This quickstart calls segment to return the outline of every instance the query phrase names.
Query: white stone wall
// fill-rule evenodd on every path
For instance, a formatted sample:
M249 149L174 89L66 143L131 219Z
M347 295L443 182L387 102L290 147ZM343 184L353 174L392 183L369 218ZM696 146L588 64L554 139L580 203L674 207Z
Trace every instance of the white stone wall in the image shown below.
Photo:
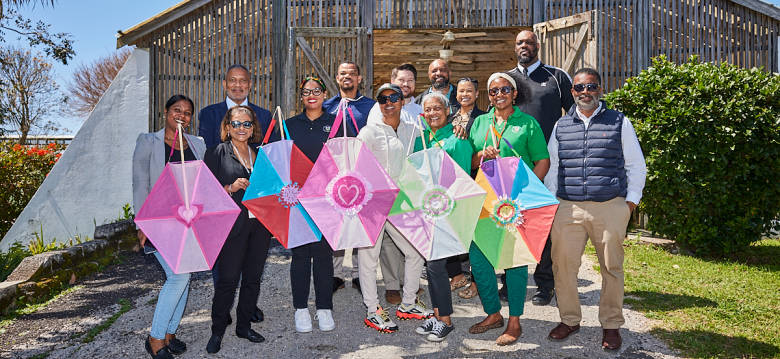
M79 235L93 237L95 226L118 219L122 213L122 206L129 202L132 206L132 156L138 134L148 131L149 117L149 55L147 51L136 48L43 183L0 244L0 249L5 249L15 241L28 242L34 231L39 231L42 225L44 239L48 241L56 238L59 243Z

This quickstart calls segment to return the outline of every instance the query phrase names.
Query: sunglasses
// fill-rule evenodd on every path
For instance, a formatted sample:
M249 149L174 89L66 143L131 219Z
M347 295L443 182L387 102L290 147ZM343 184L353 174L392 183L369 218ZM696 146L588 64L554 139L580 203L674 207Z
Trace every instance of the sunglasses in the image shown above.
M594 83L589 83L591 84L581 84L573 85L573 88L575 92L582 92L586 90L586 88L588 92L595 93L599 90L599 85Z
M389 101L393 103L399 102L401 95L397 93L393 93L393 94L385 96L386 95L381 95L377 97L377 102L380 104L385 104Z
M323 89L319 88L311 89L302 88L301 93L304 96L309 96L307 95L313 94L316 96L318 96L322 94L323 93Z
M249 121L242 122L238 121L231 121L230 124L233 128L240 128L243 124L243 127L248 129L253 127L253 122Z
M502 87L498 87L490 88L488 92L491 96L495 96L498 95L499 91L504 94L510 94L514 89L513 87L509 86L504 86Z

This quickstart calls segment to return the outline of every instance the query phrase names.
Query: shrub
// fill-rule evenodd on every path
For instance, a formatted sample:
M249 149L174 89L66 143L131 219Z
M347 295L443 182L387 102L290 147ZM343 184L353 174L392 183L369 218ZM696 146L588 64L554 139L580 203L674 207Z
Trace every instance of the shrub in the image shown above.
M65 146L53 143L43 146L23 146L9 142L2 142L0 146L0 189L0 239L4 236L32 197L60 156Z
M700 63L695 56L683 65L675 65L662 56L653 60L652 66L627 81L623 88L605 96L611 106L622 111L632 120L646 158L648 173L641 209L649 218L648 229L673 239L688 249L717 253L731 253L739 251L780 226L772 224L780 209L780 78L759 69L741 69L729 64Z
M31 255L20 242L15 242L4 252L0 252L0 282L5 281L7 278L20 263L25 258Z

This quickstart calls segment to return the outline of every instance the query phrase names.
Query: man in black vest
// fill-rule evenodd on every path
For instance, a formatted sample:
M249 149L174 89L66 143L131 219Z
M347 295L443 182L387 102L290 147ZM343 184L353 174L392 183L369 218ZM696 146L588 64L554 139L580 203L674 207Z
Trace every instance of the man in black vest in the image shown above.
M575 72L572 91L576 106L558 120L548 144L551 166L545 178L545 186L561 200L551 230L553 269L561 323L550 332L548 339L561 342L579 330L582 317L577 287L577 278L581 260L588 238L593 242L601 268L602 284L599 307L599 320L603 329L602 347L610 352L618 350L622 343L619 329L625 322L622 312L624 289L623 260L623 242L631 213L641 199L647 171L641 148L631 122L621 112L607 108L605 103L599 100L602 92L600 75L594 69L585 68Z
M560 117L572 107L574 103L571 92L571 79L567 73L561 69L544 64L540 61L538 56L540 45L536 36L532 31L524 30L517 34L515 45L515 51L518 61L518 66L507 72L518 83L525 83L531 92L531 101L519 106L521 111L534 117L540 125L546 141L549 142L553 127ZM551 250L551 242L548 238L540 261L533 274L537 289L532 299L534 305L548 305L554 296L554 278L552 269ZM503 286L502 293L507 288ZM519 92L517 96L523 96Z

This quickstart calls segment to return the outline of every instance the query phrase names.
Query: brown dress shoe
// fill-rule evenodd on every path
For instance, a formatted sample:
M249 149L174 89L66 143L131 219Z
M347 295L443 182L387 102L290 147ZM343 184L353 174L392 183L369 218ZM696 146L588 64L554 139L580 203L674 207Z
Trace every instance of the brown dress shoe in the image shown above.
M611 351L617 351L621 347L622 343L622 339L620 334L619 329L603 329L603 333L602 346L604 350Z
M400 304L402 300L401 295L399 290L386 290L385 296L386 300L389 304Z
M570 335L577 333L580 329L580 325L573 326L569 326L563 323L559 323L559 325L554 328L548 335L548 339L555 341L562 341L568 339Z

